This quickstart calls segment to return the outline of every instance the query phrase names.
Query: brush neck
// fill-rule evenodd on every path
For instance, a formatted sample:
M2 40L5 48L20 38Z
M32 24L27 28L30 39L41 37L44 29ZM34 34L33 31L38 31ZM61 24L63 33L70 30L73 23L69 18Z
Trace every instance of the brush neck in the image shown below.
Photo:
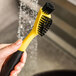
M31 31L23 41L21 47L20 46L19 51L23 51L24 52L30 43L34 38L34 37L38 36L33 32L35 31Z

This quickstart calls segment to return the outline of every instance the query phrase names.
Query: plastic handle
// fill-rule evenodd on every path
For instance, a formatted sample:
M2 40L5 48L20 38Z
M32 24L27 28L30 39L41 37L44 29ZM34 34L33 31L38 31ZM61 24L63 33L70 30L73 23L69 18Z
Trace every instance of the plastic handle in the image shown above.
M19 62L21 57L23 53L22 51L18 51L14 53L6 63L3 67L1 71L0 76L9 76L11 72L14 68L17 63Z

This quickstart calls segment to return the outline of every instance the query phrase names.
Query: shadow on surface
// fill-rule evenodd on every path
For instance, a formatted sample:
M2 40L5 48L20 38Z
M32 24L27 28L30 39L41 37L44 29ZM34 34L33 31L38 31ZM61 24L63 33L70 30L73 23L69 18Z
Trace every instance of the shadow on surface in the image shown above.
M40 73L32 76L76 76L76 71L70 70L60 70L56 71L51 71Z

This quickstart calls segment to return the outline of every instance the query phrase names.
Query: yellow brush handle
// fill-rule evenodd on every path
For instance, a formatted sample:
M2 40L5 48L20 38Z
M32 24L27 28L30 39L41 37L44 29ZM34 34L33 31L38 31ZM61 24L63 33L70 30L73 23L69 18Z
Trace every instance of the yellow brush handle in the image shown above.
M24 52L34 37L38 35L38 31L39 23L40 20L43 15L49 18L51 18L51 15L48 15L42 11L42 8L40 8L40 9L37 16L36 21L35 20L34 26L32 30L28 35L23 41L21 47L17 50L22 51Z
M17 50L22 51L24 52L32 40L33 38L37 36L38 35L33 32L33 31L33 29L23 41L21 47Z

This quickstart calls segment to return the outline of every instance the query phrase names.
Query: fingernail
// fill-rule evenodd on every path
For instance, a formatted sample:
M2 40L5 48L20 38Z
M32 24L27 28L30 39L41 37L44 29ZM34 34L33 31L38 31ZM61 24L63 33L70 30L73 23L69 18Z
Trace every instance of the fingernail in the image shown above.
M16 44L19 45L23 42L22 41L20 38L17 42L16 40Z

